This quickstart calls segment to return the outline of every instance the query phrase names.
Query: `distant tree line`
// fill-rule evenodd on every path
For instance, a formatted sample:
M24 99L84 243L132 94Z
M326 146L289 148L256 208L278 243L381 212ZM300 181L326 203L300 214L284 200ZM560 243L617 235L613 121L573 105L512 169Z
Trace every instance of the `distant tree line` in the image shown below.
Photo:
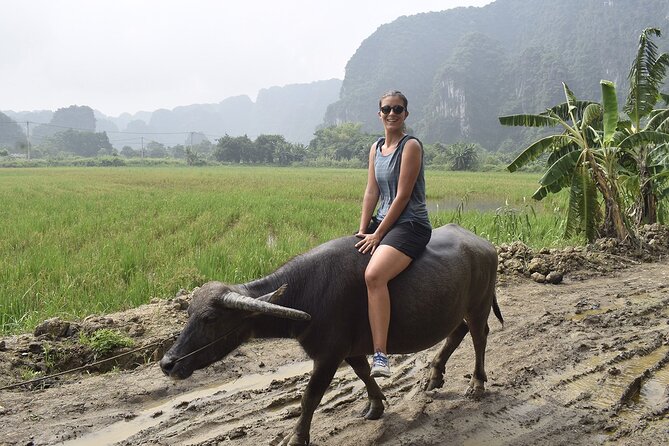
M35 142L29 147L24 133L20 126L4 115L0 117L0 157L14 154L33 159L58 160L62 163L69 157L99 158L110 157L118 159L101 163L89 162L84 165L123 165L125 160L179 161L191 165L203 165L217 163L237 164L290 165L347 167L366 167L370 146L378 139L378 135L365 133L359 123L347 123L318 129L308 145L288 142L283 135L271 134L262 134L253 139L246 135L234 136L226 135L212 142L204 134L195 132L188 134L183 143L169 146L157 141L147 139L140 148L125 145L119 150L114 148L105 132L95 132L95 119L92 108L72 106L57 111L49 125L36 125L30 139ZM503 158L505 154L489 154L478 144L458 142L450 145L439 143L425 145L425 160L427 165L455 170L474 170L500 168L509 160Z

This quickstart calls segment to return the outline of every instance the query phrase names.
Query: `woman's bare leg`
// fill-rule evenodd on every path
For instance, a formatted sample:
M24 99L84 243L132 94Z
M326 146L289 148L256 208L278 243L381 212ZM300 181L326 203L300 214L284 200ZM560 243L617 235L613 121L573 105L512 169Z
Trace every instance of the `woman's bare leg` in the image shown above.
M408 267L412 260L410 257L393 247L386 245L381 245L374 252L365 272L365 278L368 294L368 308L370 325L373 341L374 351L387 352L387 338L390 319L390 299L388 287L388 282Z

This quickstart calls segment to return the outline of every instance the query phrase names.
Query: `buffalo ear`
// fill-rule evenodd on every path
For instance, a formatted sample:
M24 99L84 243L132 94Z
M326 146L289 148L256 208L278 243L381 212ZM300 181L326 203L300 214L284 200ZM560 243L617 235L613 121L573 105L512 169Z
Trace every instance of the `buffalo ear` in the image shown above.
M280 299L284 294L287 288L288 284L284 284L276 290L272 292L259 297L258 300L268 302L273 304L277 304Z

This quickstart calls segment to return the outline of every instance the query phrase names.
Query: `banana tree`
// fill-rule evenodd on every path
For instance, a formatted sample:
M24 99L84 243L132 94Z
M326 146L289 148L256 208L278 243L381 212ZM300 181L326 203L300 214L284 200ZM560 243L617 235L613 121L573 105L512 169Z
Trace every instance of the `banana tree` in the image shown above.
M616 137L616 143L620 148L620 163L626 170L628 187L635 195L630 211L635 218L637 224L658 222L658 207L661 199L669 194L667 185L669 134L669 109L656 109L657 103L663 98L667 103L667 95L663 95L660 90L669 67L669 54L665 53L658 55L657 47L650 37L662 35L658 28L647 28L640 35L637 53L628 76L630 84L627 100L623 110L629 118L628 122L621 120L618 125L619 133Z
M610 236L622 240L629 238L632 234L621 210L621 200L616 182L615 149L604 141L613 141L617 122L617 102L610 104L611 97L607 89L607 108L596 102L577 100L567 85L562 83L566 101L540 114L521 114L498 117L501 125L543 127L562 127L561 133L545 137L531 144L519 154L507 169L512 172L545 153L549 153L546 171L539 181L540 187L532 197L540 201L549 193L556 193L565 188L570 188L568 212L565 232L567 236L583 232L588 240L592 241L599 235ZM604 215L602 215L598 192L601 194L604 205Z

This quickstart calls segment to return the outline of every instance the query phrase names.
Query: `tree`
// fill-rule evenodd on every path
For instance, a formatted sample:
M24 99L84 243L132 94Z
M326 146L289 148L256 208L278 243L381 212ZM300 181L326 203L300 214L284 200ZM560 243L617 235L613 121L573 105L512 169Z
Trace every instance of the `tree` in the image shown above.
M138 156L138 152L130 147L130 146L125 145L122 149L121 148L120 155L125 157L128 158L136 157Z
M164 144L154 141L150 141L146 146L147 156L151 158L167 158L168 154L167 150Z
M610 118L613 113L617 113L617 101L613 112L611 104L606 109L600 104L588 101L578 101L567 85L562 83L566 102L537 115L525 114L498 117L502 125L538 127L562 127L563 133L547 136L536 141L523 150L507 168L511 172L537 158L545 152L549 153L546 172L539 181L541 186L532 197L540 201L549 193L556 193L565 187L570 188L566 235L584 232L587 239L592 242L598 235L611 236L623 241L632 235L621 209L621 200L614 173L612 152L604 141L610 140L615 129ZM602 218L597 192L601 193L605 208L605 214ZM611 99L610 90L602 83L603 96Z
M264 163L270 163L274 162L275 158L280 153L285 150L285 146L288 144L283 136L279 135L259 135L254 142L256 151L257 162Z
M372 143L377 139L375 136L362 132L362 125L358 123L352 123L348 122L336 126L332 126L320 129L315 132L315 136L309 144L309 150L314 158L323 157L339 161L344 160L356 159L362 162L366 162L368 158L369 150Z
M669 195L669 188L665 187L669 170L669 109L655 109L657 104L661 98L660 89L664 81L669 64L669 53L657 54L657 47L650 37L661 37L661 31L656 28L647 28L640 35L637 54L628 75L629 91L623 111L630 117L628 121L618 120L616 142L620 149L619 155L621 164L625 167L630 189L636 192L630 214L635 216L637 224L658 222L658 204L661 198Z
M480 145L471 143L458 142L449 146L446 152L446 156L451 165L451 169L456 171L475 170L479 162L479 157Z
M107 136L106 132L97 133L80 131L69 129L57 133L41 144L41 146L49 148L53 151L60 152L67 152L86 157L96 157L102 148L109 153L112 153L113 148Z
M239 163L242 161L248 162L249 158L249 153L253 146L253 142L246 135L238 137L232 137L226 134L226 135L218 140L216 148L213 153L214 158L219 161Z
M201 166L206 164L206 162L199 157L197 153L193 151L189 146L185 150L185 158L188 166Z
M187 154L187 149L190 149L190 147L185 147L181 144L177 144L177 145L171 147L170 152L171 156L177 159L185 159Z

